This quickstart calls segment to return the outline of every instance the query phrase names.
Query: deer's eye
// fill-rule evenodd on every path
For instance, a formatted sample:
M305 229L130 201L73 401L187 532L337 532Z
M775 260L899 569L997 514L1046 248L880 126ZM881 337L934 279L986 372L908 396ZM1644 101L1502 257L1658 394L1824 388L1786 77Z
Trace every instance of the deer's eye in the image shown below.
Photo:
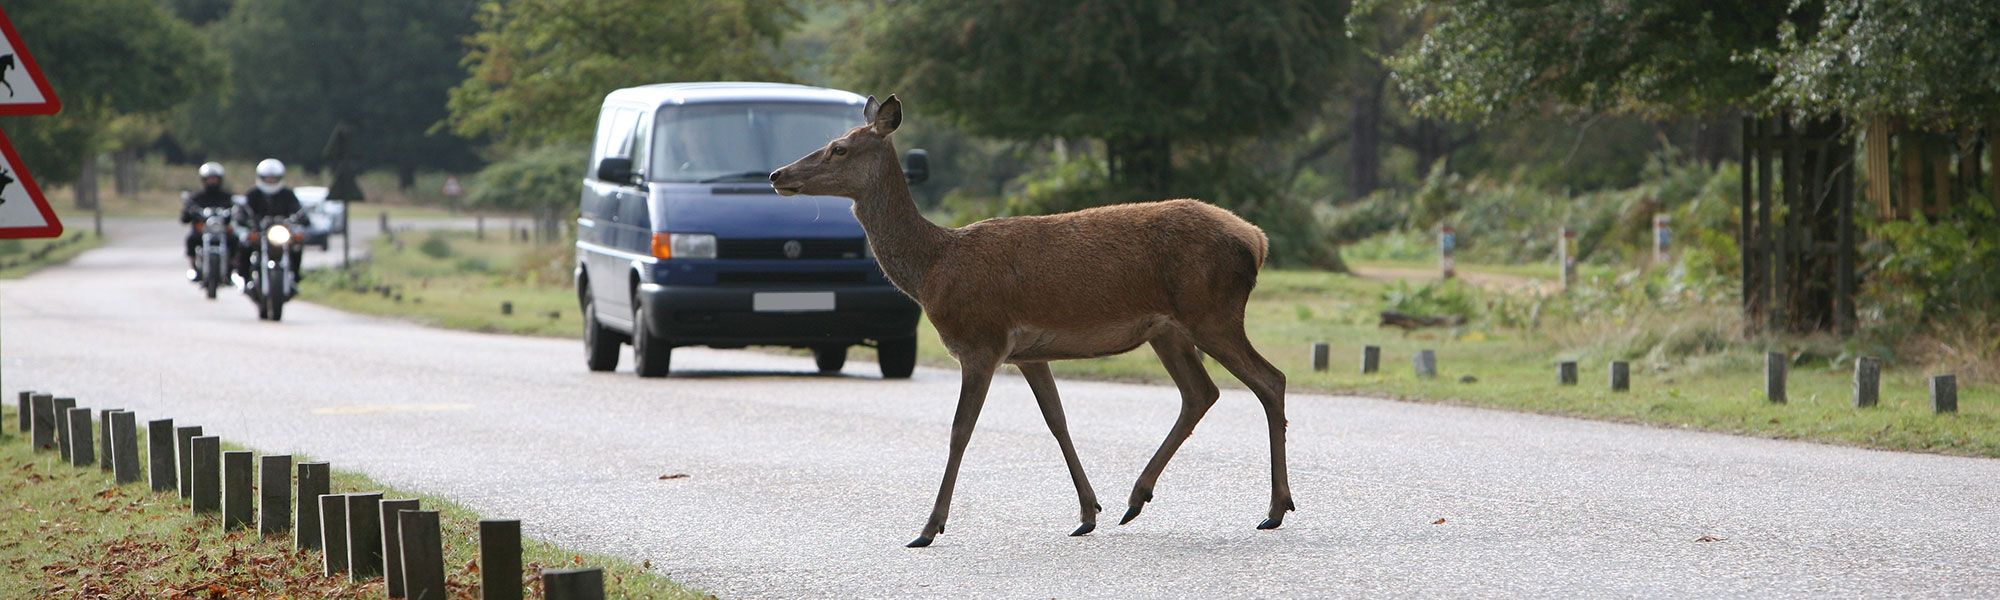
M831 151L833 155L840 156L844 156L846 153L846 148L843 146L836 146L831 146Z

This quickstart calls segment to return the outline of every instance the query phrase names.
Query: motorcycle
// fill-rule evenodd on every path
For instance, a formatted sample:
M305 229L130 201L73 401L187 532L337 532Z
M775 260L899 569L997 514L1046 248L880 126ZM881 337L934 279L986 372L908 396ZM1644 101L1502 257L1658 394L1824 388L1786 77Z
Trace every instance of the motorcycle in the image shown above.
M230 244L229 236L233 235L230 208L205 207L198 210L192 225L199 236L194 265L194 280L202 287L207 298L211 300L215 299L217 291L229 279ZM182 192L183 203L190 202L190 194Z
M297 270L299 265L294 264L292 246L303 243L303 226L294 221L278 217L264 217L250 233L246 243L251 249L251 279L244 283L245 292L257 305L260 320L282 321L284 303L297 294Z

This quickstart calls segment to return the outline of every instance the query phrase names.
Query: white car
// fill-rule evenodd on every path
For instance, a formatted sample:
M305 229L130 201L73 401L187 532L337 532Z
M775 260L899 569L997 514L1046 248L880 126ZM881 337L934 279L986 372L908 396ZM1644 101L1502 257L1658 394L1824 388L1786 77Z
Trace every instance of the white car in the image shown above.
M327 202L328 188L321 186L302 186L293 189L308 219L308 231L305 232L304 239L306 243L317 246L323 250L328 248L331 235L344 233L344 221L342 217L345 209L345 202Z

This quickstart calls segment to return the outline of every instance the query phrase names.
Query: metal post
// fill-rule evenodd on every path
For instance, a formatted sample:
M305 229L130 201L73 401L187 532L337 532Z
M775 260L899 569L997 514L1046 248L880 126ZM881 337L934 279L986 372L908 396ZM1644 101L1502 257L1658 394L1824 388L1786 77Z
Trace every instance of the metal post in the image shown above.
M108 472L112 470L112 447L111 422L113 413L122 412L122 409L101 409L99 413L99 431L97 435L99 440L98 455L98 462L100 471Z
M54 447L56 437L55 433L54 402L53 396L45 394L38 394L31 397L31 409L33 414L31 421L31 433L32 443L35 450L47 450Z
M172 418L148 421L148 434L147 438L150 486L151 490L157 492L166 492L180 489L176 457L175 431Z
M546 569L542 571L542 579L546 600L601 600L605 598L603 586L602 570L598 568L580 568L576 569Z
M1381 350L1379 346L1369 345L1363 347L1360 369L1362 374L1376 374L1379 370L1379 366Z
M77 401L73 398L59 397L53 400L54 432L57 452L60 459L66 461L71 460L70 445L73 438L69 422L70 410L75 407Z
M520 600L523 596L523 587L521 583L522 561L522 545L519 520L481 520L479 524L479 563L481 567L481 599L486 600Z
M1328 370L1329 362L1329 345L1326 343L1314 343L1312 346L1312 369L1316 372L1324 372Z
M322 541L323 575L331 577L348 569L347 561L349 556L346 546L346 518L347 504L345 494L328 494L317 497L320 526L320 537Z

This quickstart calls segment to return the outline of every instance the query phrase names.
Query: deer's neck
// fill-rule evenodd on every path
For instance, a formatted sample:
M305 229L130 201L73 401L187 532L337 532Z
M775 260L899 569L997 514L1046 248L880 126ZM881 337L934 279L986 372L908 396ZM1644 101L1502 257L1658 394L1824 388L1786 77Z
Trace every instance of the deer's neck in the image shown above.
M892 283L914 298L918 295L927 274L941 257L950 238L949 231L930 222L917 210L900 168L891 163L891 168L878 175L881 185L876 185L866 197L856 198L855 213L876 256L876 260Z

